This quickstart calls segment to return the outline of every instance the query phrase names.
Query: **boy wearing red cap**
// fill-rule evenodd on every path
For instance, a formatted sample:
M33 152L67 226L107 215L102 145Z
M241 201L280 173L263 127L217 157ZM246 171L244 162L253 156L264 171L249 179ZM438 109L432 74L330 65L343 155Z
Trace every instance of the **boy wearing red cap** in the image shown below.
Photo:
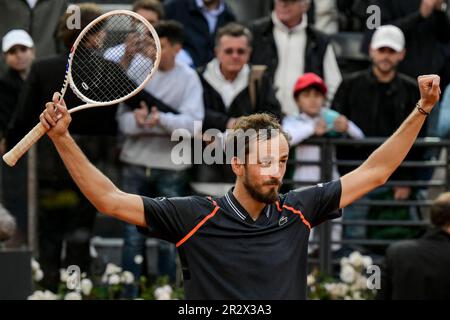
M313 73L306 73L298 78L293 91L294 98L298 107L299 114L285 117L282 124L283 129L291 136L290 145L295 147L294 155L297 161L320 161L321 157L321 151L319 146L313 145L302 144L303 141L311 137L334 136L346 135L356 139L364 138L364 134L354 123L350 121L344 116L331 109L324 107L326 99L327 88L322 78ZM319 165L305 165L297 164L294 171L293 180L297 182L304 182L310 184L321 182L321 170ZM338 225L334 225L332 229L332 241L340 240L342 232L342 226ZM337 179L340 177L335 166L332 179ZM333 251L338 250L340 245L332 245ZM312 231L310 235L310 241L315 236ZM309 246L309 252L315 249L313 246Z
M320 147L313 145L304 145L300 143L309 138L314 136L318 137L327 136L338 136L342 135L357 139L365 138L363 132L351 121L344 116L331 109L324 107L326 99L327 88L322 78L313 73L306 73L298 78L293 91L294 98L298 106L299 114L285 117L283 121L283 128L291 137L290 146L296 146L295 155L297 160L310 161L316 161L320 160ZM319 166L315 165L297 165L293 177L295 181L320 182L321 175ZM333 179L338 177L337 171L333 169Z

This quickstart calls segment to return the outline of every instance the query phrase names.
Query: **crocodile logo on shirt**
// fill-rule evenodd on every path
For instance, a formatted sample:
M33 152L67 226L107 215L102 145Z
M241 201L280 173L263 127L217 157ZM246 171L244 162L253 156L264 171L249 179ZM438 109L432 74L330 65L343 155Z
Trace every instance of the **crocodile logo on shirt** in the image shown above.
M282 216L284 217L281 217L279 221L279 225L280 227L287 223L288 219L287 216Z

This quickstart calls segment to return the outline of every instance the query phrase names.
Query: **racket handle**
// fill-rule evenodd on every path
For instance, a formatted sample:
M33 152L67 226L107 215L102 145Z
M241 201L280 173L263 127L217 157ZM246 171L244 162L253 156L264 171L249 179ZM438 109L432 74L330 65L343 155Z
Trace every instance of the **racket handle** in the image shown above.
M7 153L3 157L4 162L10 166L14 166L19 159L47 132L47 130L40 122L21 140Z

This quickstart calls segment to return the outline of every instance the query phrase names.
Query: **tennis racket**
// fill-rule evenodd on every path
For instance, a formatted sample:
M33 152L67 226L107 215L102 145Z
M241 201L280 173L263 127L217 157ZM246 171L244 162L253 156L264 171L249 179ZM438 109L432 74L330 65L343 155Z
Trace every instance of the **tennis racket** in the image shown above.
M114 10L100 16L85 27L75 41L70 52L66 69L66 74L60 94L62 100L69 84L74 93L86 104L70 109L69 113L75 112L95 107L114 105L127 100L142 90L158 68L161 55L161 48L159 38L152 25L141 16L133 12L125 10ZM7 153L3 156L3 160L10 166L14 166L17 161L48 131L40 122L20 141Z

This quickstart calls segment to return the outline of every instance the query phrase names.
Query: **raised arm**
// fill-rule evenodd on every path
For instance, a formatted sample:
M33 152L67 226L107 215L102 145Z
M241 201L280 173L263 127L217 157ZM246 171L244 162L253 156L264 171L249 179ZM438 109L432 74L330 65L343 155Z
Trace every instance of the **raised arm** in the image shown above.
M402 124L396 132L377 149L371 155L361 166L341 178L342 190L340 204L340 208L345 207L377 187L384 184L405 158L415 141L426 118L425 112L429 113L432 109L438 100L441 92L439 87L440 79L438 75L427 75L418 77L419 88L421 97L418 106L422 109L416 108Z
M58 95L56 92L53 98L53 102L47 103L45 111L41 114L40 119L41 123L49 130L48 135L54 144L72 178L85 196L96 208L100 212L112 216L129 223L141 226L146 226L143 203L142 199L139 196L125 193L120 190L104 175L90 163L70 135L68 131L68 127L71 121L71 117L66 108L64 101L58 102ZM57 109L55 112L55 105Z

